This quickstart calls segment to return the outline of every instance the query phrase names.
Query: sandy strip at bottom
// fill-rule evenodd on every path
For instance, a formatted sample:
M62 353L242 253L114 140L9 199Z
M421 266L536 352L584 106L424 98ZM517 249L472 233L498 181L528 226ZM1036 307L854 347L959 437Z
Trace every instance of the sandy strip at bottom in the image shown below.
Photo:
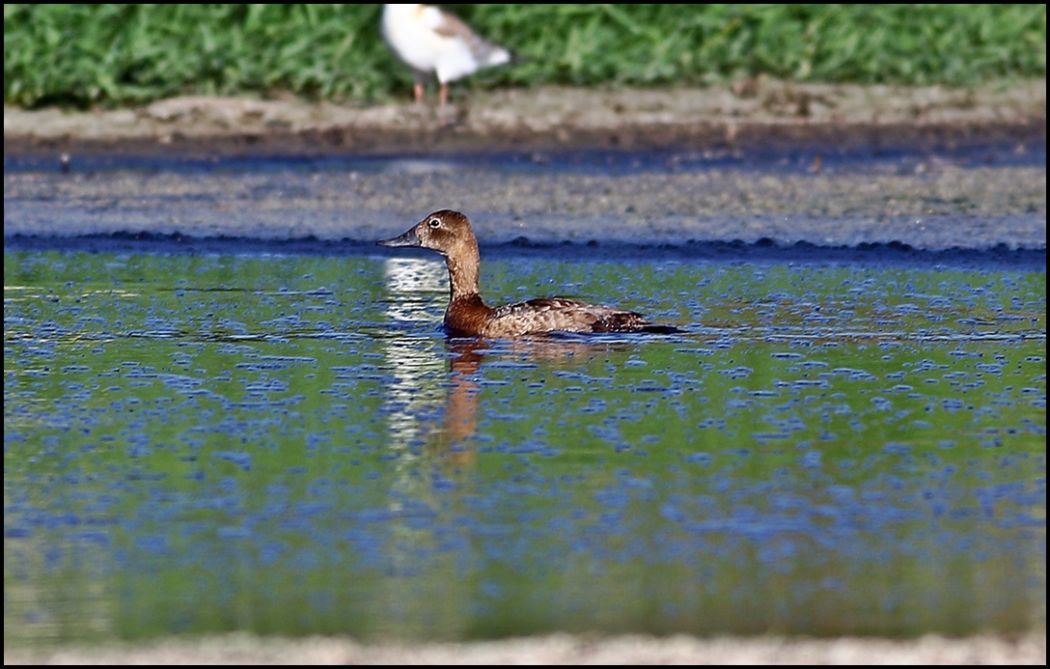
M931 635L909 640L853 638L821 639L765 637L700 639L682 635L663 638L640 636L596 637L556 634L551 636L459 643L416 643L394 642L362 643L340 638L273 639L240 634L202 638L167 639L149 643L75 647L49 650L5 650L4 664L441 664L916 664L1046 664L1046 637L1044 631L1016 637L985 635L963 638L948 638Z

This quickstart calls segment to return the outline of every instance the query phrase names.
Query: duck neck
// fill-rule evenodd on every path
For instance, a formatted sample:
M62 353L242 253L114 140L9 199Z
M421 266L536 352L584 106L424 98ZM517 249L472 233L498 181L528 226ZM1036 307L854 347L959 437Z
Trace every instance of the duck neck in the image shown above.
M477 244L474 239L469 239L454 253L449 253L446 257L446 262L449 273L450 283L450 302L469 300L476 298L480 301L479 290L479 274L480 256Z

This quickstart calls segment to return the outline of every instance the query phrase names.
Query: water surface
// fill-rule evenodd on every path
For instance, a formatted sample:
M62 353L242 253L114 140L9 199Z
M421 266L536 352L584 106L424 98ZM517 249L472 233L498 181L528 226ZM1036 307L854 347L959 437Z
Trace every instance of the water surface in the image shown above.
M1046 266L751 262L658 256L550 258L510 251L485 260L483 288L492 303L563 293L625 306L688 329L678 336L561 337L513 342L447 339L438 327L446 298L444 268L436 258L369 254L190 254L6 250L5 259L4 501L5 642L31 644L245 630L263 634L462 639L546 631L849 634L971 633L982 630L1018 631L1045 622Z

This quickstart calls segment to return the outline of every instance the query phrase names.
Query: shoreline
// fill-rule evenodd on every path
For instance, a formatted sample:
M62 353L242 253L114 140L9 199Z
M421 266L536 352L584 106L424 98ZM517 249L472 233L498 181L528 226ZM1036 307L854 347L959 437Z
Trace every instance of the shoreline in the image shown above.
M719 243L754 245L762 252L792 252L792 244L863 250L874 244L928 251L1046 249L1045 81L976 90L808 85L756 80L751 91L743 86L705 89L596 91L580 89L505 90L474 94L441 110L411 103L355 108L295 101L178 97L138 110L70 113L5 111L5 237L60 237L146 235L155 240L234 239L333 242L379 239L435 202L470 212L483 244L683 247L687 252L720 252ZM328 157L347 163L289 169L254 169L240 160L284 161ZM637 151L669 150L636 170ZM587 157L587 149L610 150ZM522 169L497 169L512 162Z
M970 88L793 84L759 77L724 86L685 89L611 89L552 87L461 92L446 108L402 102L366 106L306 101L292 96L266 100L243 97L184 96L129 109L70 111L48 108L33 111L4 106L5 156L69 153L105 153L183 157L272 153L318 156L351 153L580 150L717 149L781 149L804 145L833 145L838 149L893 146L929 148L1045 141L1046 81L1038 80Z
M242 633L192 639L175 637L148 642L74 646L48 650L4 650L4 664L350 664L636 664L1046 664L1046 632L1031 632L1017 636L988 634L957 638L928 635L914 639L852 638L821 639L768 636L699 638L681 635L660 638L638 635L608 637L564 634L470 642L387 642L363 643L344 638L318 637L299 639L264 638Z

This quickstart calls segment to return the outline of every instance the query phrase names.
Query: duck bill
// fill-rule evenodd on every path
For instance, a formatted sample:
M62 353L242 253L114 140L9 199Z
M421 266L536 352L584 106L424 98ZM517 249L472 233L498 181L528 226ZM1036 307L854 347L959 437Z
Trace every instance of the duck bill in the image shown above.
M390 247L409 247L420 246L421 242L414 227L401 235L390 239L378 241L378 245Z

